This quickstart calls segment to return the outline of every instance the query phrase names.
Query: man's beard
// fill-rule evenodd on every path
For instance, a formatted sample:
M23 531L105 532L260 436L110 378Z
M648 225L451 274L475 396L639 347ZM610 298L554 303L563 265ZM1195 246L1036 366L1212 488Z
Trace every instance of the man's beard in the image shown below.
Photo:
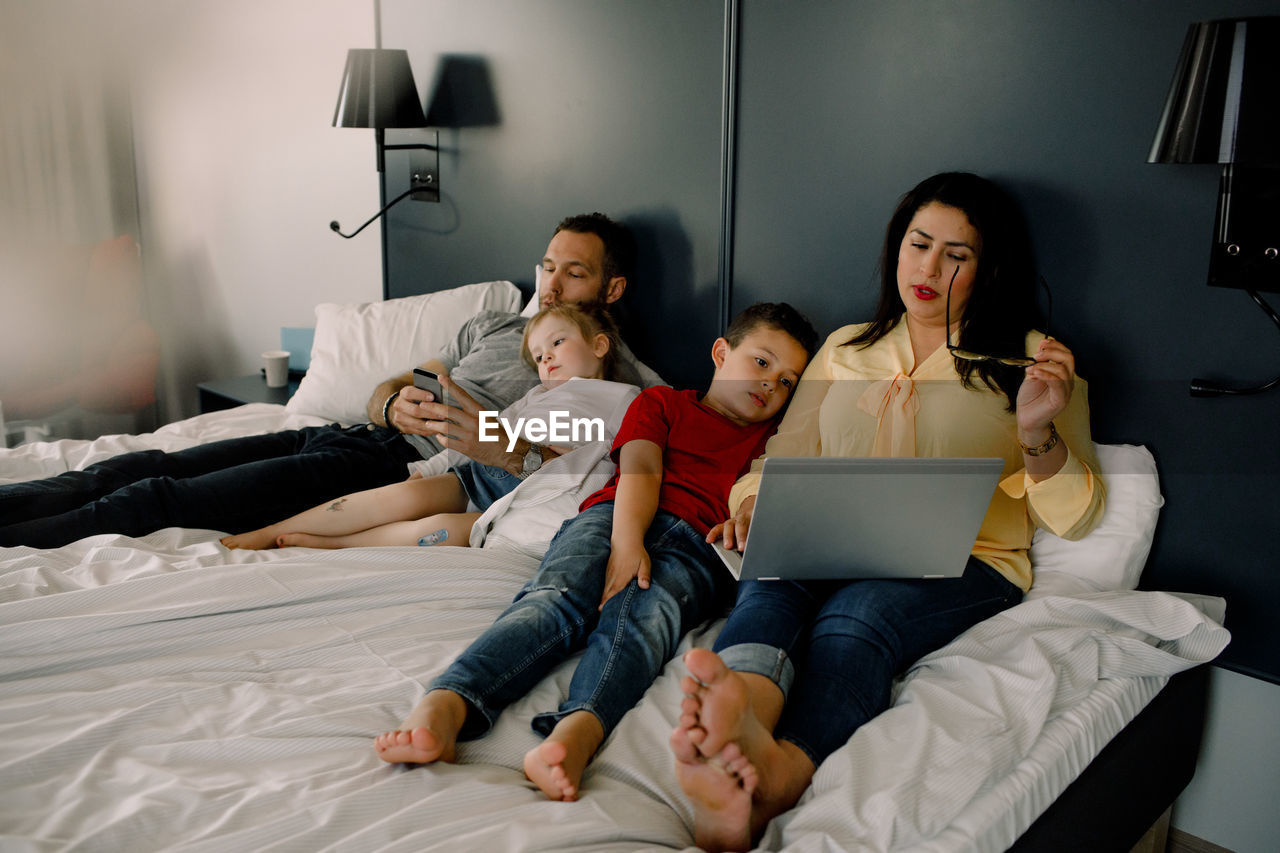
M600 292L590 299L567 303L581 310L586 311L596 309L608 312L613 304L606 301L602 296L603 286Z

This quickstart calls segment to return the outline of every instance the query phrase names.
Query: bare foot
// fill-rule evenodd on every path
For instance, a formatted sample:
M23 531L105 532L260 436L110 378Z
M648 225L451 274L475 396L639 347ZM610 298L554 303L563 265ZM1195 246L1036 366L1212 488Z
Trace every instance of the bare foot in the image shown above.
M779 690L765 678L730 671L716 654L706 649L691 649L683 659L691 674L681 681L686 695L682 702L680 721L670 740L680 784L693 803L695 812L695 840L706 850L748 849L770 819L794 805L809 783L816 768L806 754L791 742L774 740L771 727L781 709ZM757 716L758 708L767 708L768 725Z
M276 547L276 541L274 533L270 528L263 528L256 530L221 538L220 543L229 549L238 549L257 550L272 549Z
M457 694L444 690L432 690L415 708L399 729L386 732L375 738L374 745L379 757L389 763L432 763L436 761L451 763L456 760L456 739L466 715L466 705Z
M684 662L691 674L681 680L685 697L682 702L681 727L687 729L688 739L703 757L717 755L729 742L738 742L748 755L754 751L751 747L772 740L771 726L767 729L755 715L750 688L742 675L727 668L717 654L706 649L696 648L685 654ZM751 744L743 743L749 739Z
M543 742L527 753L524 759L525 774L551 799L568 802L576 800L585 768L603 740L603 730L598 718L586 711L578 711L563 718Z
M568 802L576 800L582 769L571 775L565 766L569 750L563 742L547 740L528 752L524 759L524 768L526 776L538 786L549 799Z
M380 758L390 763L432 763L438 760L449 762L453 761L452 748L446 758L444 743L431 731L423 726L409 730L401 729L385 732L375 739L375 748Z
M281 547L289 547L294 546L318 549L336 549L344 547L336 542L339 537L331 537L321 536L305 533L283 533L276 538L275 544Z
M702 756L695 745L688 741L686 728L680 727L673 731L670 742L676 760L675 767L678 782L694 806L695 844L705 851L748 850L753 846L752 818L753 794L758 782L758 773L734 743L727 746L721 754L709 759Z

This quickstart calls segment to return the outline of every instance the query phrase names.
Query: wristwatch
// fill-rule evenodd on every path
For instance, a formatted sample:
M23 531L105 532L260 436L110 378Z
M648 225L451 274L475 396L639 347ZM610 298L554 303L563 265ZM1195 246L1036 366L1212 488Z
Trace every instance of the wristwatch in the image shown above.
M1059 435L1053 422L1051 420L1048 425L1049 433L1049 437L1044 443L1034 447L1023 444L1019 438L1019 443L1021 448L1028 456L1037 457L1046 454L1054 448L1059 442Z
M531 443L529 449L523 458L523 466L521 472L517 475L518 479L523 480L539 469L543 463L542 450L542 445Z

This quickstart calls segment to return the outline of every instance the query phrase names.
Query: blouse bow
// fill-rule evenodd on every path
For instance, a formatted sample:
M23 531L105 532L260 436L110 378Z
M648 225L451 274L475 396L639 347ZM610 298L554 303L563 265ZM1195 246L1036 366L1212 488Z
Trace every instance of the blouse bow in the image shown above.
M872 457L916 457L915 426L916 413L919 409L919 399L911 379L907 375L899 373L892 378L873 382L858 400L858 408L876 418L877 422Z

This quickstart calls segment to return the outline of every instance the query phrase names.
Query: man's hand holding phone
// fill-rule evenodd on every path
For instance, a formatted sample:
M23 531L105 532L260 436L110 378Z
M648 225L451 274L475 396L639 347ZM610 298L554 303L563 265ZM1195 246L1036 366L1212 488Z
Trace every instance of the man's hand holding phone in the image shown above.
M437 373L421 368L413 368L413 383L416 388L426 391L431 395L430 402L448 405L448 401ZM439 419L437 418L423 418L427 419Z
M388 411L390 425L402 433L430 436L439 434L439 429L429 427L429 423L447 418L452 409L447 406L450 401L441 381L441 376L448 377L442 370L438 373L424 368L415 368L412 376L413 384L402 386Z
M506 451L509 440L505 430L500 427L498 440L479 441L479 414L482 408L469 394L451 381L447 373L418 368L414 372L414 386L404 388L394 405L397 414L396 425L401 431L437 437L444 447L455 450L480 463L518 471L528 447L527 443L514 452Z

